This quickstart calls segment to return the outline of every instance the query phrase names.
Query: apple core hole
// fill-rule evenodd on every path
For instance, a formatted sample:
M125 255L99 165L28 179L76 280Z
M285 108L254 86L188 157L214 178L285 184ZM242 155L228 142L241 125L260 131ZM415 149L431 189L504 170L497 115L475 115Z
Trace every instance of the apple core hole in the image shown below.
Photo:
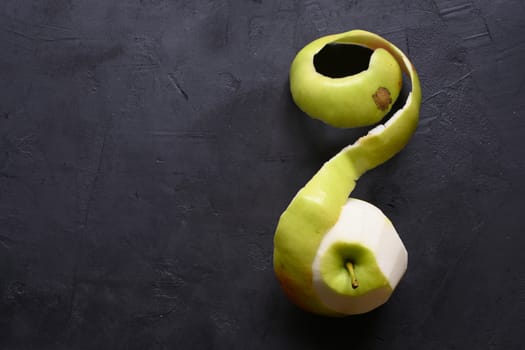
M331 78L341 78L357 74L368 69L370 60L373 50L362 46L350 44L336 43L329 43L322 48L318 53L314 55L313 60L315 69L318 73Z

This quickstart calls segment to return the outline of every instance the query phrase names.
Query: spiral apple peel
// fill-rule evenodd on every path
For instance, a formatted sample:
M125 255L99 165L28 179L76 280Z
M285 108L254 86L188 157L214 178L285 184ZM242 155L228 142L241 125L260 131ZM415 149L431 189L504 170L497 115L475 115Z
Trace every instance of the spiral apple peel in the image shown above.
M404 105L386 123L376 126L369 133L343 149L326 163L296 195L281 216L275 233L273 262L276 275L284 291L292 301L303 309L322 315L337 316L365 313L383 304L387 301L405 272L407 265L407 252L392 223L379 209L369 203L349 197L361 175L388 160L404 148L416 130L421 102L421 90L418 75L413 65L403 52L387 40L375 34L360 30L352 31L323 37L312 42L299 51L290 68L290 87L293 98L298 107L310 116L335 127L354 127L376 124L386 115L399 95L402 85L402 71L409 75L412 88ZM314 67L313 58L325 45L333 43L359 45L373 50L368 69L360 73L340 78L331 78L318 73Z

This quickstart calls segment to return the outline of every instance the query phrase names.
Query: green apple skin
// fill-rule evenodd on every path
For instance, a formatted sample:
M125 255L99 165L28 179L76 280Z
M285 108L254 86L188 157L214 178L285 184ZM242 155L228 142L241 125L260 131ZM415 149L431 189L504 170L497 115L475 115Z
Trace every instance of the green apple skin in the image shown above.
M402 84L402 74L399 65L389 52L381 48L375 50L371 56L368 69L355 75L339 78L331 78L317 73L314 66L312 57L323 48L326 43L322 40L316 40L301 50L297 55L292 63L290 71L290 88L292 96L297 105L307 114L313 118L321 120L335 127L357 127L370 125L381 120L391 108L392 104L398 97ZM379 89L384 89L391 98L382 105L378 106L373 97Z
M332 108L332 100L316 100L307 92L308 88L316 89L317 82L322 80L324 87L340 99L354 93L365 81L360 82L349 89L342 83L332 85L324 82L327 78L311 69L314 55L328 43L344 43L360 45L376 50L386 51L394 58L401 70L410 76L412 88L405 105L392 116L384 125L377 127L354 143L342 150L325 164L296 195L281 216L275 233L273 261L275 273L285 293L296 305L310 312L330 316L344 316L345 314L327 307L320 299L313 286L313 262L320 243L327 232L336 224L342 209L360 176L369 170L385 162L405 147L416 130L421 99L421 92L419 80L416 70L406 56L395 45L372 33L359 30L323 37L306 46L298 55L302 56L291 65L290 83L295 103L304 111L310 111L325 122L336 127L362 125L366 122L362 117L367 113L358 107L354 109L359 116L356 121L348 121L353 117L342 110L342 114L328 113L325 121L323 110ZM393 73L391 81L387 82L380 80L372 73L371 91L381 85L387 85L392 89L390 93L396 94L395 85L400 86L397 73ZM369 125L377 121L377 105L368 103L370 115ZM384 58L386 62L390 62L389 56L381 53L375 59ZM377 68L374 63L369 69ZM310 68L301 67L303 64Z

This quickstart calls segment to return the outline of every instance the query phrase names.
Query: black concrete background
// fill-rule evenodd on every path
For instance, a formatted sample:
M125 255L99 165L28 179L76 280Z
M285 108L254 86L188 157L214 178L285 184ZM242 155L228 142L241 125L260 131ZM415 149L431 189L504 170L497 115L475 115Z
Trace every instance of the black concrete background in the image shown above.
M0 349L524 349L525 312L524 160L525 4L522 0L287 1L135 0L1 0L0 11ZM420 73L424 95L419 129L404 153L361 178L353 196L370 201L385 211L396 225L410 253L409 269L388 305L366 315L335 320L308 315L287 302L273 275L271 261L273 232L279 216L297 190L312 176L324 161L367 130L335 131L309 119L295 108L288 91L287 70L296 51L316 37L357 28L367 29L383 35L408 53Z

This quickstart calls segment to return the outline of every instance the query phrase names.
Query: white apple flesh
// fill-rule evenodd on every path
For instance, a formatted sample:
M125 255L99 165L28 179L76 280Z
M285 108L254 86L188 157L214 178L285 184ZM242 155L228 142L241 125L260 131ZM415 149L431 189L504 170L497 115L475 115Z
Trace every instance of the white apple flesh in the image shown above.
M349 315L365 313L383 304L387 301L407 269L408 254L399 236L391 222L380 209L367 202L350 197L343 207L337 222L323 238L319 247L312 265L313 277L313 286L321 302L328 308L339 314Z

